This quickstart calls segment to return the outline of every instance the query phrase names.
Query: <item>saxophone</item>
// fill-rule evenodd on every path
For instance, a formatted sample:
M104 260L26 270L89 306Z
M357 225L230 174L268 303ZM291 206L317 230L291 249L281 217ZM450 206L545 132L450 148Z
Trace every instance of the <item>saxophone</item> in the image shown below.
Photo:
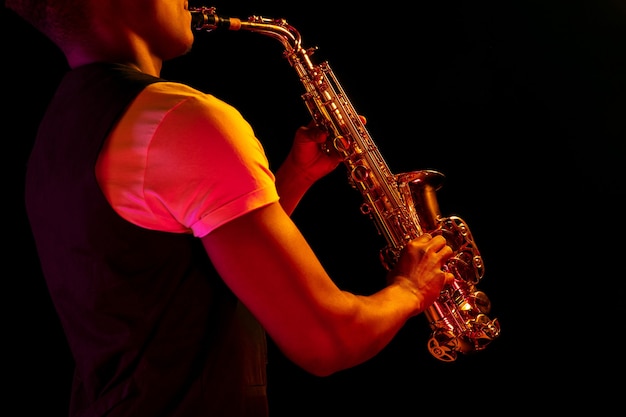
M490 300L484 292L477 290L476 285L484 275L483 261L467 224L457 216L445 217L441 215L435 192L441 187L444 175L438 171L426 170L393 174L378 150L359 115L351 103L327 62L316 65L310 60L316 48L303 49L299 32L285 20L254 16L244 19L217 16L215 7L190 8L192 16L192 28L199 31L227 30L256 32L279 40L284 47L284 56L295 70L304 87L303 100L315 122L329 131L329 139L323 146L326 151L339 153L347 170L349 184L361 193L364 200L359 210L374 221L378 232L388 243L380 252L380 260L387 270L391 269L408 241L425 233L444 235L454 254L443 267L455 276L453 283L445 286L437 300L425 311L432 333L427 345L432 357L445 362L455 361L458 355L482 350L501 333L498 319L490 319L487 315L491 308Z

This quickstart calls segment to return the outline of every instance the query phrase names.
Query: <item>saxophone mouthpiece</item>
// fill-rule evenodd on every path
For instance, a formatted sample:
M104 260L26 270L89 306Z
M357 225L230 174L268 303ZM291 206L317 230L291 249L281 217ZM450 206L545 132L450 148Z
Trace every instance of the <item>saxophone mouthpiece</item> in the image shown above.
M209 32L217 29L238 30L241 28L241 20L237 18L227 17L220 17L215 14L215 7L201 7L199 8L190 8L190 11L192 19L192 28L199 31L204 30Z

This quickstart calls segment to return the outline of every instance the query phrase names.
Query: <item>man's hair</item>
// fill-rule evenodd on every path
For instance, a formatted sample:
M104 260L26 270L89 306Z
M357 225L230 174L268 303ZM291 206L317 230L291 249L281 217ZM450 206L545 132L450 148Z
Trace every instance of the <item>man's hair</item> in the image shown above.
M89 6L89 2L85 0L4 0L5 7L13 11L18 15L53 41L58 44L70 39L81 34L86 28L86 23L85 14Z

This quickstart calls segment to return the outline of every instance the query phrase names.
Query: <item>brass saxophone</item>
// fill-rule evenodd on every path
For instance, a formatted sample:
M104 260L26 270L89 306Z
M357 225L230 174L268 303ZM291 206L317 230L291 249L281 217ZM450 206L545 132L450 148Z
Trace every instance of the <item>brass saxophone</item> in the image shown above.
M467 224L457 216L442 217L435 193L441 187L444 176L438 171L426 170L393 174L378 150L359 115L351 103L327 62L315 66L310 58L317 48L303 49L299 32L285 20L254 16L244 19L217 16L215 7L190 8L192 16L192 28L199 31L228 30L241 30L259 33L280 41L284 47L284 56L295 70L304 87L303 99L315 122L329 131L329 139L324 147L327 152L335 151L340 154L347 169L350 185L361 193L364 200L360 211L373 220L379 233L386 239L387 244L380 252L380 259L386 269L391 269L408 241L426 233L443 235L455 253L444 267L455 275L455 281L443 289L438 299L425 311L432 333L428 343L429 352L436 358L445 362L455 361L458 353L468 353L482 350L501 333L498 319L491 320L487 315L491 308L490 301L484 292L477 290L476 285L484 275L483 262Z

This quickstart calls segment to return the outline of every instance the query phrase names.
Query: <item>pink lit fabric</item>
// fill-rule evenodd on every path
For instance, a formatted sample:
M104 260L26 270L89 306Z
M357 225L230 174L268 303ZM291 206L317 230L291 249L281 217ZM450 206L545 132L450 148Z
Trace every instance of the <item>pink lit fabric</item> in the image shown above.
M121 217L141 227L175 233L190 233L200 238L223 224L249 212L278 200L273 174L262 146L250 126L236 109L221 100L178 83L162 82L150 85L139 94L108 138L100 155L96 168L97 179L108 201Z

